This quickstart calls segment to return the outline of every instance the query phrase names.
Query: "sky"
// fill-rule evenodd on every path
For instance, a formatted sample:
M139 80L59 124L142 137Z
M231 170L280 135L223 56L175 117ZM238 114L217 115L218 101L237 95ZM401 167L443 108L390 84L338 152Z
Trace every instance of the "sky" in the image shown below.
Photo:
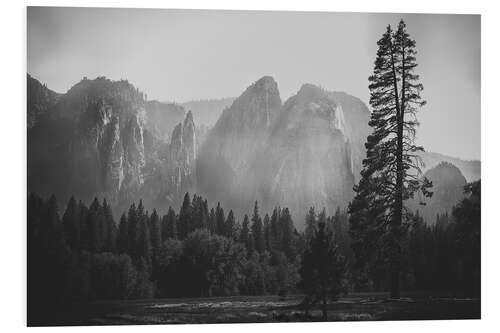
M423 145L425 149L465 159L480 159L480 81L480 15L396 14L362 13L191 10L29 7L27 15L27 69L30 74L56 92L65 92L84 77L105 76L113 80L126 79L147 94L148 98L164 101L184 102L188 100L239 96L245 88L264 75L272 75L277 82L283 102L297 92L303 83L312 83L333 91L343 91L360 98L367 104L369 96L368 78L372 71L377 48L376 43L389 23L395 27L401 18L407 23L408 32L416 42L418 66L416 70L424 86L422 95L428 104L419 111L420 126L417 132L417 143Z

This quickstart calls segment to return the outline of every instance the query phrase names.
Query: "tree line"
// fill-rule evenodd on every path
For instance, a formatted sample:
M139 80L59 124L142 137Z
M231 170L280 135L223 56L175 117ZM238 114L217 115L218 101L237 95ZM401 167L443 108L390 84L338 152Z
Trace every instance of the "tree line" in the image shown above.
M96 300L117 300L172 297L284 294L300 292L297 285L301 277L300 267L305 248L314 235L310 232L306 236L295 229L289 208L275 207L271 214L265 214L262 218L257 201L251 216L245 215L241 221L237 220L232 209L226 214L223 207L219 204L209 210L207 200L195 194L192 198L187 192L177 214L171 206L165 215L160 216L155 209L149 214L141 202L134 204L115 222L110 206L105 199L101 202L96 198L88 206L71 196L61 217L55 195L45 200L33 193L28 196L28 304L32 314L43 314L43 319L48 320L47 314L49 310L69 303ZM336 216L326 218L329 230L346 230L347 219L338 209ZM316 215L312 209L312 218L316 221ZM326 216L324 211L320 215L323 220Z
M49 320L56 308L74 302L155 298L244 295L280 295L300 293L305 295L304 307L320 304L326 310L326 303L344 293L363 291L386 291L390 289L390 265L386 258L380 257L369 265L361 265L356 256L358 243L354 241L347 213L338 209L333 216L328 216L323 208L318 214L312 206L305 217L305 230L298 233L287 208L275 207L271 214L261 215L257 201L251 216L245 215L240 223L231 209L227 215L220 204L208 210L207 200L197 195L191 197L187 192L178 213L170 207L165 215L160 216L155 209L150 213L144 209L143 203L133 204L116 222L108 202L94 199L88 207L83 202L70 198L61 217L55 196L45 200L33 193L28 198L28 294L29 316L39 315L41 320ZM402 242L402 269L401 284L404 290L414 290L453 295L478 295L480 288L480 223L480 182L466 186L467 197L455 207L451 214L438 215L434 226L429 226L417 212L405 225L408 231Z

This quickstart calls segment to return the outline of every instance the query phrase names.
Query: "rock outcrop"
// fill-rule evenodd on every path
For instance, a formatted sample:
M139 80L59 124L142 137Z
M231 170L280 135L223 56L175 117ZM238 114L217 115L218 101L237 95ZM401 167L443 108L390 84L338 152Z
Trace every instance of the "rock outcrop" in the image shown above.
M369 116L368 111L359 100L346 94L329 92L310 84L303 85L299 92L282 105L276 82L270 77L264 77L252 85L224 111L201 148L197 163L197 180L200 191L212 200L220 201L240 213L248 212L255 199L259 201L263 210L271 209L273 205L288 206L296 216L298 226L309 206L324 207L331 213L338 207L345 207L352 196L352 188L364 154L363 146L366 135L362 138Z
M45 195L56 194L62 201L72 195L88 201L95 196L104 196L116 207L124 210L131 202L143 198L146 206L176 204L181 192L192 187L195 183L192 177L196 152L196 141L194 120L191 113L187 113L182 123L178 125L171 138L169 133L164 133L169 125L161 121L162 117L160 108L156 104L156 109L145 102L144 95L126 81L112 81L102 77L94 80L83 80L71 88L67 93L60 96L57 101L36 124L28 130L28 189ZM176 111L184 113L183 108L179 106ZM158 126L150 127L156 121Z
M144 183L143 170L145 165L144 130L144 100L142 94L126 81L114 82L101 77L94 80L85 79L71 88L67 93L61 96L47 117L28 132L28 155L31 159L28 164L28 186L37 191L41 180L48 185L47 190L66 196L74 192L87 199L97 194L105 195L111 200L115 200L122 190L135 191ZM59 187L53 177L65 177L65 184ZM51 175L50 170L53 164L55 168L61 168L61 174ZM35 177L30 171L42 174ZM40 151L47 152L45 156L40 155Z
M352 197L352 190L354 183L352 144L346 121L345 113L352 110L344 110L342 105L332 98L332 95L317 86L307 84L302 86L298 93L286 101L278 119L271 130L268 146L262 157L266 156L270 163L267 168L269 172L263 184L267 187L268 192L265 196L274 204L280 204L290 208L301 221L310 206L314 206L318 209L325 208L332 214L337 207L345 208Z
M279 114L281 107L281 101L277 84L273 78L266 76L257 81L245 90L241 96L236 99L230 107L224 110L217 122L209 133L199 151L196 170L197 174L198 190L212 200L225 202L238 211L245 209L253 202L257 182L252 178L253 168L251 164L254 159L254 155L263 150L267 142L267 137L270 127Z
M441 162L436 166L425 172L424 176L428 178L433 184L431 190L433 194L431 198L423 198L417 194L409 203L409 208L414 212L419 211L425 222L431 225L435 224L437 214L444 214L447 212L451 215L453 207L464 198L464 186L468 183L459 168L452 164L447 162ZM425 205L420 204L425 202Z
M49 89L48 89L46 85L42 85L39 81L27 74L27 127L32 128L42 116L56 104L59 94Z
M170 161L169 166L171 170L172 180L172 184L179 196L183 191L194 187L194 170L196 154L196 137L194 120L191 112L189 110L183 122L178 124L174 129L172 133L170 147L169 151L170 155Z
M434 152L421 152L420 155L425 165L424 172L434 167L443 162L447 162L452 164L456 166L461 171L463 175L467 180L467 182L471 182L479 180L481 177L481 162L478 160L464 160L459 158L453 157L438 153Z

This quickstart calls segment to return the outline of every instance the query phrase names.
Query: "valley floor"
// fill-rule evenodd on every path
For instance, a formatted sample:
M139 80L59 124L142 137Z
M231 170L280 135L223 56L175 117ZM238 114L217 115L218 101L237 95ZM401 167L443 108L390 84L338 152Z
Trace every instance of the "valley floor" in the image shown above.
M56 325L117 325L227 323L284 322L315 321L321 321L321 312L318 307L311 309L307 318L300 304L302 297L297 295L284 297L272 296L252 296L168 299L160 299L136 301L122 301L94 302L84 305L74 305L58 315ZM349 295L329 304L328 309L328 321L405 320L480 319L480 300L467 298L460 299L410 295L399 300L388 299L387 294L377 293L362 293Z

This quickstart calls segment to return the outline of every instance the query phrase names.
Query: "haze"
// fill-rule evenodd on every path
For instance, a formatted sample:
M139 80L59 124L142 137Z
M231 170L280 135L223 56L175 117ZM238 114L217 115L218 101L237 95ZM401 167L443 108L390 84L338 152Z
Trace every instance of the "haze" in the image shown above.
M27 15L28 53L27 71L56 92L64 92L84 77L106 76L112 79L126 79L148 95L148 99L182 102L195 99L237 96L250 84L264 75L271 75L277 80L283 101L296 92L304 82L317 84L329 90L347 92L368 102L368 78L372 70L378 41L387 24L396 25L401 17L405 20L410 33L417 43L418 72L425 87L423 95L429 104L420 112L417 139L427 150L467 159L480 159L480 15L375 14L299 12L218 11L194 10L68 8L29 7Z

